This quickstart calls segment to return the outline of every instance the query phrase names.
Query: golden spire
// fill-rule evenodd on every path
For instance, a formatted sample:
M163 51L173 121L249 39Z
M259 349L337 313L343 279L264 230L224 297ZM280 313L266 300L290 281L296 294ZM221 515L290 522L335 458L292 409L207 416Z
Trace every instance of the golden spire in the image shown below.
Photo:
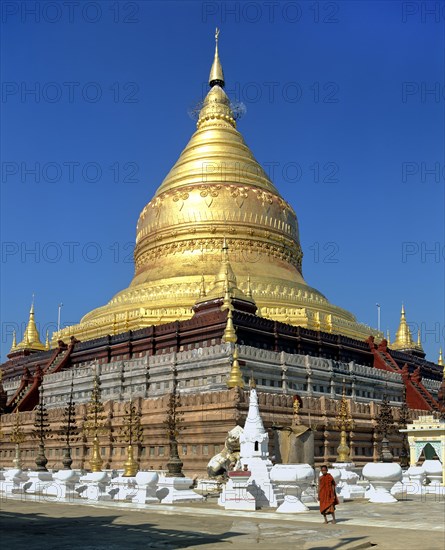
M390 333L389 329L387 329L387 333L386 338L387 342L387 346L390 346Z
M50 350L49 332L49 331L48 329L46 332L46 337L45 348L46 350Z
M17 345L16 338L16 332L14 328L13 333L12 345L10 351L11 352L13 352L15 349Z
M439 350L439 354L438 363L436 363L440 366L444 366L444 364L442 352L442 348L440 348ZM444 370L444 378L445 376L445 368Z
M228 307L228 314L227 318L226 327L223 334L223 341L225 342L229 342L236 343L237 341L237 337L235 329L233 322L232 309L232 307Z
M396 350L408 350L417 349L417 345L413 341L410 329L406 321L404 304L402 304L400 323L396 333L395 339L391 347Z
M417 344L416 344L418 349L423 351L423 348L421 342L421 332L419 327L417 337Z
M231 303L231 298L236 298L253 303L253 299L247 296L238 286L237 279L233 269L229 260L229 256L228 252L229 248L225 237L224 236L221 251L221 258L219 271L215 277L212 288L206 293L206 298L207 300L224 297L222 309L226 309Z
M227 309L233 309L233 307L231 303L232 296L230 290L229 274L227 266L226 267L225 277L224 284L224 299L223 304L221 308L222 310Z
M232 359L232 365L229 377L226 385L230 388L237 387L244 388L244 382L241 371L238 359L238 346L235 344Z
M40 340L39 333L37 329L34 317L34 294L29 314L29 318L27 326L25 330L23 339L15 348L16 350L27 349L31 350L42 351L46 349L44 344Z
M256 384L255 379L253 375L253 371L252 370L251 376L249 382L249 386L252 390L252 388L256 388Z
M205 279L203 274L201 277L199 296L200 298L204 298L206 296Z
M247 280L247 288L246 295L248 298L252 298L252 293L251 284L250 275L248 275Z
M214 60L211 69L209 79L209 83L210 87L217 85L223 88L225 84L224 80L224 76L222 66L219 58L218 47L218 42L220 30L216 27L215 38L215 51Z

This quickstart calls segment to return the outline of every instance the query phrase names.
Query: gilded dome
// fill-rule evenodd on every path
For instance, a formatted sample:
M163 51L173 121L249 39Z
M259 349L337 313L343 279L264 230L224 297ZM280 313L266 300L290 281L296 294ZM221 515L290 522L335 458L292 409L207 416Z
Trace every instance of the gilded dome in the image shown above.
M293 209L281 196L253 155L237 128L230 101L224 90L224 78L217 48L209 80L210 89L201 107L195 132L152 199L143 209L137 222L135 256L135 275L129 287L119 293L106 305L87 314L78 325L62 331L56 336L75 335L81 339L191 317L193 306L202 294L202 288L213 286L221 265L223 241L227 242L229 259L240 289L245 291L248 284L261 315L288 323L364 339L376 331L358 323L352 314L331 304L319 291L307 285L302 275L302 255L297 218Z

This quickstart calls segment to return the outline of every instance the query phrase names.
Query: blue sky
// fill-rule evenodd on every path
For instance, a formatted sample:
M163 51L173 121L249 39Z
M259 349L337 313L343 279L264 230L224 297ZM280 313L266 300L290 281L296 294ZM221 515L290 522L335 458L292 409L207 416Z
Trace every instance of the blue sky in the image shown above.
M133 275L131 252L138 215L158 187L195 129L187 110L201 99L213 56L215 26L221 27L220 50L229 95L245 104L247 111L237 127L284 197L293 205L299 218L305 279L334 303L353 312L360 321L377 326L377 301L381 306L381 327L395 333L403 300L412 329L422 328L422 342L429 358L436 361L440 344L444 348L444 168L444 31L443 18L425 12L425 2L341 2L229 2L79 2L78 6L48 2L4 2L2 8L1 67L2 87L1 164L1 358L10 350L12 328L24 329L33 292L36 296L36 318L42 333L56 328L58 303L63 301L62 324L71 324L127 286Z

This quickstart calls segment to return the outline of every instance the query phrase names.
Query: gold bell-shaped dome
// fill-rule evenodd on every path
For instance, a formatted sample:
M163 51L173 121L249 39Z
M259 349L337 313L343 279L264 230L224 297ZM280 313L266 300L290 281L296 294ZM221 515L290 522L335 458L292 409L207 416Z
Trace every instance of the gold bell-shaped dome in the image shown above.
M221 266L223 243L227 243L229 258L240 290L253 298L262 316L288 323L362 339L378 332L359 324L351 313L329 303L323 294L307 285L302 275L302 255L297 218L293 209L281 196L246 144L238 129L230 101L224 90L225 82L219 55L217 30L215 55L210 74L209 89L199 114L196 131L149 203L143 209L137 222L135 257L135 275L129 287L115 295L108 304L85 315L80 324L63 330L55 335L55 339L73 335L82 340L122 331L125 327L134 329L191 317L193 304L202 297L203 288L214 288Z

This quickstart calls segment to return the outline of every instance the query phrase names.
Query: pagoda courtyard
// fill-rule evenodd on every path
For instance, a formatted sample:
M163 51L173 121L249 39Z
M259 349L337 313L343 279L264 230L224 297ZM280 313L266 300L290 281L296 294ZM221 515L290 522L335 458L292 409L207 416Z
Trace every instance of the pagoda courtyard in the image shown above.
M444 550L445 462L445 371L441 349L436 363L426 358L420 334L412 335L403 303L394 337L359 322L353 314L334 304L305 281L297 215L260 166L237 129L239 114L226 93L217 32L207 94L197 110L196 131L149 203L143 207L136 227L135 274L129 285L77 323L41 337L36 320L38 312L33 299L24 335L14 334L12 346L0 370L0 483L2 548L224 548L281 548L358 550L362 548ZM317 500L320 467L327 464L338 500L337 522L324 525Z

